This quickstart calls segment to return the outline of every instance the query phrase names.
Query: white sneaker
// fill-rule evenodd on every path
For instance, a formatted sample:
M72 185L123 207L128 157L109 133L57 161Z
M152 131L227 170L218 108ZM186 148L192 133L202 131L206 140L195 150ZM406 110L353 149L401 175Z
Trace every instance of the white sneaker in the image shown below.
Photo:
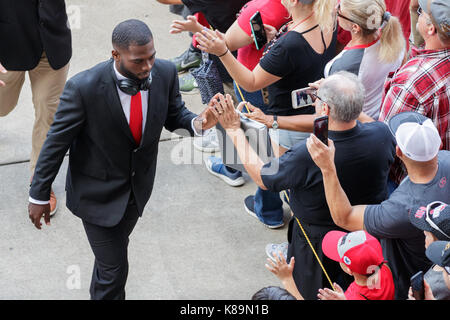
M220 150L216 132L213 128L207 135L199 137L194 138L193 144L196 149L202 152L209 153L219 152Z

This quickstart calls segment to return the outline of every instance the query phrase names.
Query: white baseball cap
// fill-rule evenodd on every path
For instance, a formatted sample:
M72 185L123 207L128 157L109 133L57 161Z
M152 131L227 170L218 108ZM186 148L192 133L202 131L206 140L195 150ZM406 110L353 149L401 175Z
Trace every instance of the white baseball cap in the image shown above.
M413 160L423 162L433 159L438 153L442 142L437 129L430 119L416 112L404 112L396 115L389 120L389 127L393 135L395 136L398 146L404 155Z

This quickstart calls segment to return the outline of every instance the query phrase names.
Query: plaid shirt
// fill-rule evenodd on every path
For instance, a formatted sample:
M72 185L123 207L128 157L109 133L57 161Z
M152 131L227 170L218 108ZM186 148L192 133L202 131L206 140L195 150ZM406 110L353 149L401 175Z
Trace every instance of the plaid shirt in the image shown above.
M379 120L387 123L390 118L399 113L407 111L415 111L431 119L437 128L442 140L441 149L450 150L450 133L449 120L450 114L449 107L450 85L449 79L450 73L450 60L449 49L442 49L440 50L419 50L416 56L410 60L395 73L392 78L387 80L385 84L383 100ZM396 159L391 169L390 178L394 181L398 183L406 176L406 171L400 160Z

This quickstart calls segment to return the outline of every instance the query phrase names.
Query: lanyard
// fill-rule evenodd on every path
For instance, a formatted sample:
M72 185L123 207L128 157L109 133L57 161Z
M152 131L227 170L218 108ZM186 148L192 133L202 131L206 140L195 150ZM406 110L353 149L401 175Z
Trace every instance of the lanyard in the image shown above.
M308 243L312 250L324 273L330 284L333 291L337 291L336 290L331 280L322 263L315 250L310 241L308 236L307 235L298 218L294 216ZM283 192L286 197L289 203L289 196L288 196L286 191L284 190Z

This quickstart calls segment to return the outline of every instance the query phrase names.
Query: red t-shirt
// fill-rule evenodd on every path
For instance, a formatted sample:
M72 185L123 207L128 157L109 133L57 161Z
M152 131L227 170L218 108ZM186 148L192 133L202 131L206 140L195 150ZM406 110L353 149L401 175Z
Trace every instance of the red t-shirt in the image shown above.
M244 32L251 36L250 18L258 11L260 12L263 23L274 27L278 30L279 28L290 20L289 14L284 6L282 5L280 0L253 0L244 5L240 12L239 16L237 20L240 27ZM257 50L255 44L253 43L249 45L238 49L238 61L240 62L250 70L253 70L259 62L265 49Z
M352 282L345 292L345 296L347 300L394 300L395 296L395 289L392 274L389 268L385 265L383 265L380 271L380 275L379 284L375 284L374 288L371 289L367 286L361 286L355 283L357 282Z

